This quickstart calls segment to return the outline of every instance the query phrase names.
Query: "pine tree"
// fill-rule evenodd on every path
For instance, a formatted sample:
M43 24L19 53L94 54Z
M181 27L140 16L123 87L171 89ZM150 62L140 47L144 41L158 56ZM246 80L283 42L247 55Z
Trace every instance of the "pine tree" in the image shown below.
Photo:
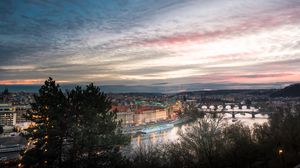
M67 127L66 126L66 119L65 121L67 104L66 98L59 86L55 84L55 81L51 78L49 78L40 89L38 95L34 95L35 103L32 104L32 109L27 112L26 119L32 122L32 124L27 130L26 138L28 142L27 149L21 154L22 156L20 166L25 167L61 167L64 139Z
M49 78L39 90L39 94L34 96L35 101L25 117L33 123L27 130L26 138L28 142L26 150L21 153L22 157L19 166L35 168L40 167L98 167L112 167L118 165L122 158L119 151L119 147L127 143L129 139L121 133L120 128L121 123L117 120L116 112L110 111L111 107L111 100L99 88L91 84L84 89L78 86L65 94L61 90L52 78Z
M1 135L4 131L3 127L4 126L0 125L0 133Z
M71 112L69 112L72 125L71 131L69 131L72 142L72 146L70 152L71 158L69 159L73 162L72 167L87 167L92 166L94 167L106 165L111 165L110 161L109 156L114 150L117 154L118 146L126 144L128 141L127 137L123 136L120 131L120 123L116 119L116 113L110 111L111 107L111 101L108 96L101 92L99 87L95 87L93 84L89 84L85 89L81 89L81 87L77 87L69 92L68 93L68 98L70 106Z

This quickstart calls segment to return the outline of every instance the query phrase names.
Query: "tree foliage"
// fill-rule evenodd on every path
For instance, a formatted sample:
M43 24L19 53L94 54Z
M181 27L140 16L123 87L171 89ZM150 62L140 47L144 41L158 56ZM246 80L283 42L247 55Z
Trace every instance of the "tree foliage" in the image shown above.
M273 110L275 111L270 118L269 124L261 125L262 126L257 125L254 130L255 136L257 139L257 143L262 152L262 157L266 160L268 160L268 165L271 167L293 167L300 163L300 130L300 105L293 106L295 107L289 106L281 107L277 107ZM279 150L283 151L282 155L279 155Z
M180 133L180 143L181 149L187 150L190 155L190 157L195 159L194 160L195 164L200 166L201 165L208 167L216 167L218 163L214 161L216 160L220 157L221 153L222 143L222 129L221 118L211 119L205 118L201 118L196 125L191 127L188 131L184 133Z
M26 119L33 123L31 127L26 130L27 132L26 137L29 143L28 148L24 151L23 156L21 162L25 167L56 167L60 165L62 160L62 153L63 141L65 136L66 130L66 121L65 123L67 101L63 93L59 87L52 78L49 78L39 90L39 94L34 96L35 101L32 105L32 109L27 112Z
M32 109L27 113L26 118L33 123L31 127L27 129L26 137L29 143L26 149L22 154L21 165L24 167L91 167L89 166L98 167L109 166L114 164L107 159L113 160L111 155L117 156L119 153L118 148L127 142L127 138L122 135L119 128L121 123L116 120L116 113L110 111L111 105L110 99L106 95L100 91L100 88L90 84L84 89L77 87L66 93L63 93L59 85L56 85L53 79L49 78L39 90L39 94L34 96L35 101L32 105Z
M70 155L70 160L72 163L72 167L84 167L84 165L87 167L94 166L98 164L101 166L105 166L100 163L101 157L109 157L108 155L115 153L120 149L118 148L129 140L125 136L121 136L121 130L119 129L121 124L120 122L116 120L116 113L110 111L111 107L111 101L105 94L101 92L99 87L95 87L92 83L84 89L77 87L67 93L68 97L68 101L70 105L69 119L72 126L69 131L68 136L72 141L72 147L69 151Z
M1 135L4 131L3 127L4 126L0 125L0 133Z

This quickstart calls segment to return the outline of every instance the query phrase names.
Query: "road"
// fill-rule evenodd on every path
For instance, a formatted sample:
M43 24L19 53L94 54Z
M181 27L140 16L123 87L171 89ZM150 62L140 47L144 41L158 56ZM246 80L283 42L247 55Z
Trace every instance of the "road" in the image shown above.
M17 136L10 136L0 137L0 148L5 150L2 150L3 152L0 152L0 160L2 157L2 161L3 159L8 160L15 159L19 157L19 152L17 151L9 152L5 152L5 151L9 151L4 149L5 148L19 144L21 146L26 144L26 141L24 137L16 135ZM13 148L16 149L16 148L17 147Z

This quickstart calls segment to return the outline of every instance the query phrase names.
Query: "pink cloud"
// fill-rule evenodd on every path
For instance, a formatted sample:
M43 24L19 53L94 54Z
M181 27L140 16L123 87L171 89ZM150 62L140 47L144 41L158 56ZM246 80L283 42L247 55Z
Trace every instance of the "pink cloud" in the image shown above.
M300 81L300 74L294 74L285 73L281 74L266 74L248 75L244 75L228 77L227 80L228 82L239 83L262 83L279 82L293 82Z
M186 32L178 34L179 33L168 36L161 36L156 38L148 39L143 40L143 43L147 46L156 46L167 45L180 44L190 42L196 42L201 43L219 38L223 38L240 35L262 30L263 29L271 29L280 26L290 24L294 24L300 21L300 10L298 6L292 7L275 11L274 10L270 11L266 11L262 13L257 14L250 18L246 18L237 20L235 25L224 27L220 27L219 30L207 31L202 31Z
M238 76L236 71L236 73L232 72L222 73L216 73L194 77L193 82L200 82L198 81L217 83L237 83L241 84L262 83L283 82L299 82L300 80L300 74L298 73L271 73L265 74L261 73L251 74L244 73L246 74L242 74L244 72L239 72L242 73Z

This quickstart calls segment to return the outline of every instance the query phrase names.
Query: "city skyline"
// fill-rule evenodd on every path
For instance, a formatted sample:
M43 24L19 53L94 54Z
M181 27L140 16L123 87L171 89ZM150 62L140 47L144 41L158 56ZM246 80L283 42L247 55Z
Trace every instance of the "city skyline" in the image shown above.
M176 85L196 83L213 84L225 88L222 84L226 86L231 84L237 88L247 85L256 87L262 85L267 84L271 87L276 84L300 82L300 76L300 2L295 0L285 0L248 1L236 0L230 1L220 0L182 1L178 0L170 1L144 1L140 0L116 1L43 1L34 0L30 1L0 1L0 69L1 73L0 84L40 84L49 76L54 77L59 83L66 84L93 82L108 85Z

